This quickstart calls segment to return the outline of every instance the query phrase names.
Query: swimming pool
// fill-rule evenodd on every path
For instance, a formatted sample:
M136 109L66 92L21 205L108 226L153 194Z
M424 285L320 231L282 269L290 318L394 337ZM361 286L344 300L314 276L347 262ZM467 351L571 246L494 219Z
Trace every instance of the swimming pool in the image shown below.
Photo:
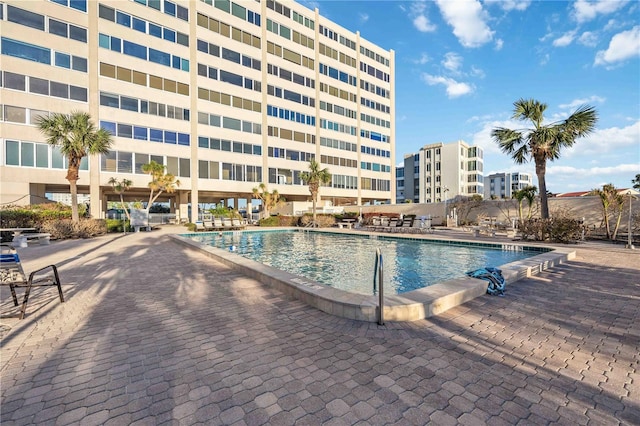
M503 250L502 245L488 244L458 243L382 236L372 239L368 235L338 234L327 232L304 232L296 230L278 231L254 231L190 234L183 236L207 245L227 250L256 261L290 273L311 279L323 284L350 292L366 295L374 295L373 280L376 248L380 248L384 259L385 289L386 294L400 294L429 286L452 278L463 277L466 271L488 266L499 266L538 255L542 250L518 246L516 250Z

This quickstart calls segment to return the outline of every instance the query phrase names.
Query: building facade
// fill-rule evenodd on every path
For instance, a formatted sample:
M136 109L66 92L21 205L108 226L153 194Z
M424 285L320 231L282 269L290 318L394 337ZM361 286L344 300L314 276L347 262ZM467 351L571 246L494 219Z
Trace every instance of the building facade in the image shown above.
M403 198L397 195L396 202L400 203L406 200L417 203L427 203L440 202L453 199L457 196L472 196L476 194L483 195L483 152L481 148L467 145L463 140L451 143L437 143L424 146L418 153L404 155L404 168L396 170L396 194L403 193ZM402 181L398 180L398 173L403 176Z
M484 199L508 199L512 198L513 192L520 190L533 185L532 175L527 173L522 173L518 172L508 173L496 173L485 177L484 182Z
M91 196L91 215L103 218L107 200L118 199L108 184L110 177L131 179L133 186L126 197L145 200L149 178L142 171L142 165L155 160L182 182L177 192L165 199L185 218L189 206L231 200L237 209L239 200L251 200L252 189L263 182L289 200L307 200L311 195L299 177L313 157L332 172L332 182L321 190L322 199L330 199L337 205L395 201L394 170L394 54L341 27L296 2L207 0L195 1L143 0L43 0L0 2L1 38L1 116L0 203L33 202L48 193L67 192L66 161L57 148L49 146L35 125L39 115L88 111L95 122L115 135L110 154L83 159L77 190Z

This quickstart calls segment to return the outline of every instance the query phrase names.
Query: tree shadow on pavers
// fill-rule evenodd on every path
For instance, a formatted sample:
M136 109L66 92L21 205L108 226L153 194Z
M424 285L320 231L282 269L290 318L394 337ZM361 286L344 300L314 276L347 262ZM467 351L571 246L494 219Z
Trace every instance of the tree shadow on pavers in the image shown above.
M52 264L57 265L65 301L69 301L74 295L78 288L74 280L73 264L94 252L119 239L122 235L108 235L91 239L56 241L49 245L41 245L18 249L21 260L27 273ZM9 327L4 334L1 344L5 346L16 338L24 338L20 335L23 329L28 329L32 322L37 322L56 308L56 302L60 304L59 296L55 287L48 287L34 286L31 290L24 320L19 319L20 311L24 297L25 287L16 288L16 294L19 302L18 306L14 306L8 286L1 286L0 294L0 321Z
M62 273L70 276L78 291L61 307L65 314L54 325L47 325L48 315L43 315L41 332L30 334L3 372L2 405L2 421L24 423L85 421L104 424L109 418L121 423L131 423L139 418L176 419L189 423L217 418L220 423L227 423L236 412L224 413L232 407L250 404L261 394L275 391L282 383L283 370L273 373L272 364L299 350L294 343L283 345L292 335L308 307L284 311L281 302L286 299L273 290L238 274L200 254L185 250L165 237L150 234L120 241L115 245L94 250L75 262L62 267ZM253 406L243 412L248 416L259 407L261 416L269 414L266 408Z
M636 282L628 280L638 274L634 268L620 268L614 274L590 263L572 261L532 278L518 282L508 288L505 298L483 296L483 303L473 301L467 304L480 319L470 325L452 314L445 320L433 319L458 343L459 348L474 354L481 353L490 368L483 370L483 379L490 383L491 395L494 388L511 390L511 395L504 395L503 407L516 403L520 406L520 418L539 419L542 412L544 421L571 421L577 424L590 420L596 423L616 423L620 421L636 425L640 420L640 408L638 390L632 384L635 368L640 362L640 296ZM609 283L606 289L606 299L601 292L603 283ZM540 407L553 408L554 414ZM512 413L516 407L508 406ZM505 381L501 376L512 377Z

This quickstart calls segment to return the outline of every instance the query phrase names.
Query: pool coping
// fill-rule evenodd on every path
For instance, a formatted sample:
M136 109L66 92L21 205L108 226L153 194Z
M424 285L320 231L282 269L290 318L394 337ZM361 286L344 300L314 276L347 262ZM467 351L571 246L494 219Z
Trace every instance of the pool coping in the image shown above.
M245 275L272 287L291 297L330 314L345 318L370 322L378 322L378 296L353 293L331 287L309 279L259 263L235 253L210 246L179 235L169 235L175 241L192 249L197 250ZM439 314L454 307L486 294L487 281L468 277L461 277L397 295L385 295L383 315L385 321L415 321ZM575 258L576 254L575 250L556 246L544 248L550 250L525 259L498 266L502 270L507 286L525 278L533 276L545 270ZM514 243L487 243L461 239L447 240L419 235L406 235L393 234L391 238L412 239L423 239L427 241L441 241L445 244L480 246L490 246L503 245L526 247L542 250L539 246ZM342 234L348 233L361 236L390 237L379 233L347 232L337 232L325 229L306 231ZM278 228L279 231L294 230L300 231L300 228ZM201 231L198 235L207 235Z

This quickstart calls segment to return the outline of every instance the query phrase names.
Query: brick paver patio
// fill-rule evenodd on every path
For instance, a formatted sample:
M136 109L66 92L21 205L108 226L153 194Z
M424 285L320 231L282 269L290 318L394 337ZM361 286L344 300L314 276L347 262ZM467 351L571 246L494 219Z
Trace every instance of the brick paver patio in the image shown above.
M13 307L7 289L2 289L0 329L3 337L1 354L1 425L44 424L236 424L240 425L391 424L477 425L482 424L640 424L640 251L599 244L578 245L576 260L510 286L505 297L484 296L436 317L412 323L387 323L385 327L333 317L276 292L170 240L165 230L80 241L64 241L20 250L27 271L55 261L59 265L67 302L60 305L53 290L34 291L25 321L17 320L18 309Z

